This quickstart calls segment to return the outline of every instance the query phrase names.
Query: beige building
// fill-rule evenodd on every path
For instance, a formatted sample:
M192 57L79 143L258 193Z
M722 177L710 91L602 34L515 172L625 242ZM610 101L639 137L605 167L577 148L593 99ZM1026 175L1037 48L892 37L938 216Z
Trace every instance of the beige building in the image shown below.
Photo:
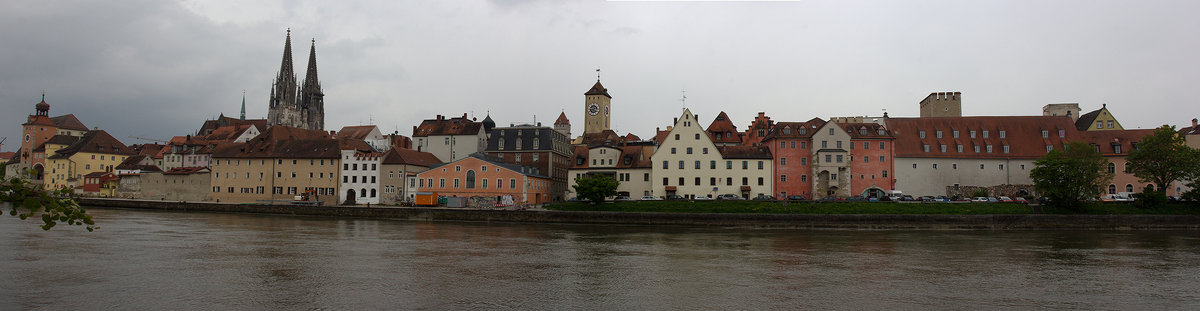
M178 201L209 201L211 196L210 185L211 179L209 169L201 167L180 167L165 172L159 171L146 171L139 174L137 178L140 189L136 197L143 199ZM123 196L130 191L119 191ZM122 187L125 183L125 177L122 175Z
M850 135L840 127L838 123L828 122L821 127L817 129L813 136L814 154L812 158L812 166L813 186L812 199L820 199L828 196L847 197L858 193L852 193L850 177L855 173L851 171L850 165L853 158L849 151L852 144Z
M1092 131L1115 130L1123 130L1123 128L1113 115L1109 111L1104 104L1100 109L1081 115L1075 122L1076 128L1080 131Z
M1043 107L1043 116L1066 116L1071 118L1074 123L1080 116L1081 110L1078 103L1061 103L1059 104L1048 104Z
M920 102L920 117L962 117L961 92L936 92L930 94Z
M128 157L134 154L132 150L103 130L92 130L65 146L56 144L61 137L75 137L73 136L58 135L45 144L46 164L50 172L45 180L45 189L56 189L62 187L72 187L83 184L77 180L90 173L97 172L110 172L115 171L115 166L120 164Z
M653 192L652 181L651 157L652 153L647 151L653 146L631 145L602 145L593 147L583 146L576 146L573 159L574 165L568 171L568 180L567 184L568 197L579 197L574 188L577 179L591 175L606 175L618 181L617 196L627 196L633 199L638 199L643 196L663 196L661 192L657 194Z
M309 190L325 205L337 205L338 201L340 158L339 141L331 138L323 131L307 130L276 125L272 127L248 143L234 143L218 146L213 153L211 171L211 199L222 202L253 203L278 203L290 201Z
M612 96L608 93L606 88L601 84L599 78L596 82L585 94L585 102L584 135L588 134L599 133L610 129L610 116L611 100Z
M433 154L409 149L393 148L383 154L382 165L380 172L380 186L382 193L379 203L389 205L397 204L403 202L412 202L419 185L417 174L426 171L431 166L442 163Z
M654 195L678 195L690 198L699 197L714 197L724 194L734 194L746 198L773 193L773 164L770 152L765 147L751 146L727 146L718 148L712 141L695 116L685 108L683 114L677 119L652 156L652 178Z

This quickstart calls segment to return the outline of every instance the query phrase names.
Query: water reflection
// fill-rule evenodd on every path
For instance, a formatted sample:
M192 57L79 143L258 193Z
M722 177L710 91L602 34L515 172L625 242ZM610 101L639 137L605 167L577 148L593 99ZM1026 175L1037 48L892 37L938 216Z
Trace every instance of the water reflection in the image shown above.
M94 234L63 227L44 233L32 222L0 217L0 263L0 297L0 309L361 309L918 309L1017 308L1142 309L1189 309L1198 306L1196 273L1200 271L1200 240L1195 232L1022 231L1012 232L943 231L815 231L770 229L568 225L538 225L371 220L232 214L184 213L93 209L102 228Z

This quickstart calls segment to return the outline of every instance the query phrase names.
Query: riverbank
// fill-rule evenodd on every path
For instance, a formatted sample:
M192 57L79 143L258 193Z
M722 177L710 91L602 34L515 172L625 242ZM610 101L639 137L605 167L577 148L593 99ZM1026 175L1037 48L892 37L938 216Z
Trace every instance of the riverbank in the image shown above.
M1200 215L1053 215L1041 214L981 215L881 214L750 214L704 213L619 212L614 211L492 210L441 208L378 207L347 207L237 204L205 202L179 202L85 198L80 200L80 204L89 208L120 208L190 212L244 213L288 215L395 219L415 221L458 221L536 223L667 225L814 229L993 230L1032 230L1055 229L1092 230L1200 230Z

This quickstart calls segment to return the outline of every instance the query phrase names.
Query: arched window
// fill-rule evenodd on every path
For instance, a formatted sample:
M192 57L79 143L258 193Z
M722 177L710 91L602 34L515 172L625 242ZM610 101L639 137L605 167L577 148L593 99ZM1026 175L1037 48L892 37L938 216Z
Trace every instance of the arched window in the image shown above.
M1155 189L1155 185L1153 184L1148 184L1145 188L1146 191L1154 191Z
M371 198L377 197L377 190L375 189L371 189L370 191L371 193L370 197L373 197Z
M1133 192L1133 186L1131 184L1127 184L1125 188L1126 188L1126 192Z
M363 189L360 189L360 197L364 197L364 199L367 195L367 192L365 188L361 188Z
M466 174L466 188L469 189L473 189L475 188L476 180L476 175L474 171L472 170L468 170Z
M1116 193L1116 189L1115 185L1111 184L1108 187L1108 194L1114 194Z
M1115 164L1110 162L1108 165L1108 172L1111 173L1115 173Z

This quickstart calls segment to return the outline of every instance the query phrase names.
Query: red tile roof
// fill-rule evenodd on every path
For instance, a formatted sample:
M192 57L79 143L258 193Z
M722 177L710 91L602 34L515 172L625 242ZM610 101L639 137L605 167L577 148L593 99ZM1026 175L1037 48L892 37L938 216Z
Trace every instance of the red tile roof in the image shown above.
M176 167L162 173L165 175L188 175L198 173L209 173L209 169L206 167Z
M786 138L790 139L799 138L811 138L817 130L824 126L827 122L819 118L814 118L804 122L776 122L767 134L763 140L765 141L778 138Z
M339 138L350 138L357 139L361 140L366 138L376 127L375 125L367 125L363 126L346 126L336 133Z
M483 128L482 123L473 121L466 118L466 113L461 117L451 118L447 119L440 115L435 119L429 119L425 120L418 126L414 128L414 137L427 137L433 135L477 135Z
M568 121L566 114L565 116L565 112L561 112L559 117L558 117L554 123L554 125L569 125L569 119Z
M614 148L620 150L621 154L615 164L615 168L621 169L628 168L648 168L652 167L652 162L649 155L644 154L644 147L635 145L631 146L598 145L589 147L581 145L573 146L572 169L586 169L590 167L590 149L597 148ZM581 161L575 160L580 158ZM606 168L614 168L612 167L603 167Z
M382 162L382 164L414 165L428 167L442 162L439 159L431 153L408 149L392 148L385 153Z
M738 145L736 146L721 146L717 148L725 159L772 159L772 155L769 148L765 146L750 146Z
M874 123L838 123L838 125L850 135L852 139L869 139L874 138L885 139L889 139L893 138L890 132L882 125Z
M68 158L73 155L80 152L125 155L134 155L135 152L103 130L94 130L88 132L78 140L65 148L56 151L50 158Z
M1107 156L1126 155L1134 149L1133 144L1139 142L1146 136L1153 134L1154 129L1136 129L1134 130L1116 130L1094 131L1087 131L1081 132L1083 139L1090 144L1098 146L1101 154ZM1115 146L1121 146L1121 152L1117 154Z
M153 155L158 154L166 146L155 143L156 144L139 144L131 145L130 147L136 154Z
M72 114L68 114L66 115L58 116L50 118L50 119L55 125L61 129L65 129L81 131L88 131L89 129L76 117Z
M52 126L57 127L58 125L49 118L45 116L31 115L27 122L21 125L37 125Z
M252 125L257 127L260 132L265 131L269 126L267 119L252 119L242 120L238 118L227 117L222 114L216 120L206 120L200 129L197 133L203 136L208 131L213 131L222 126L239 125Z
M895 145L895 157L928 158L1006 158L1037 159L1045 154L1047 145L1059 150L1066 142L1083 140L1071 119L1063 116L982 116L974 117L888 118L886 124L896 138ZM965 145L962 153L957 152L957 144ZM986 145L993 145L993 153L986 152ZM1059 138L1057 130L1064 130L1065 137ZM977 138L970 138L970 131L977 131ZM940 152L941 144L947 145L947 152ZM953 130L957 130L961 133L958 138L953 137ZM939 130L943 132L942 138L937 138L936 133ZM989 131L989 138L983 138L983 131ZM974 152L974 146L980 146L980 153ZM1003 146L1009 146L1009 153L1004 153ZM1042 130L1047 130L1047 137L1043 139ZM925 132L925 138L920 138L920 130ZM924 145L930 146L928 153L924 151ZM1005 137L1001 138L1000 131L1005 131Z
M706 131L709 135L711 140L715 143L722 143L741 144L743 134L737 130L738 129L723 110L706 129ZM720 134L720 139L716 139L718 134Z
M243 124L241 125L236 125L222 126L215 129L207 135L203 136L204 139L208 141L225 141L232 142L248 130L255 125L247 124Z
M215 146L212 158L340 158L341 143L337 140L333 139L325 131L309 130L277 125L269 128L258 136L246 143L226 143Z

